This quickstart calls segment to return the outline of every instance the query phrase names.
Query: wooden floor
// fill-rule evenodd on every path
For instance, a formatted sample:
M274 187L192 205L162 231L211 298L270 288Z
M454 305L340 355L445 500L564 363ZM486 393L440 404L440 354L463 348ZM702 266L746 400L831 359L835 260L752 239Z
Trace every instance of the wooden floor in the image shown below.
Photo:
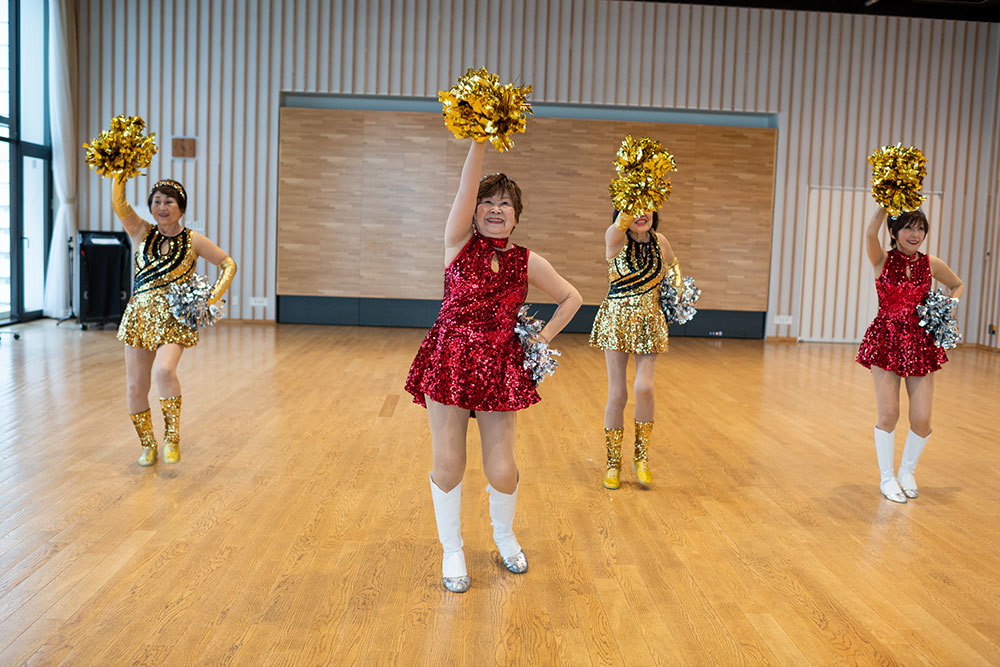
M111 330L86 332L45 321L21 327L22 339L0 341L0 664L470 664L887 664L1000 664L1000 356L983 350L958 350L937 377L934 433L917 471L921 498L901 506L881 499L871 433L874 415L870 374L853 362L853 346L676 338L657 368L658 417L650 453L655 486L640 489L630 469L619 492L602 489L604 363L579 334L559 337L563 367L541 386L543 401L520 415L517 446L522 479L516 530L530 560L530 571L518 577L503 570L492 544L477 435L472 428L463 507L464 535L472 588L466 595L449 594L440 585L440 557L427 479L431 459L426 415L401 389L422 330L226 324L209 331L181 363L184 400L181 464L144 469L135 463L139 450L125 407L123 353Z

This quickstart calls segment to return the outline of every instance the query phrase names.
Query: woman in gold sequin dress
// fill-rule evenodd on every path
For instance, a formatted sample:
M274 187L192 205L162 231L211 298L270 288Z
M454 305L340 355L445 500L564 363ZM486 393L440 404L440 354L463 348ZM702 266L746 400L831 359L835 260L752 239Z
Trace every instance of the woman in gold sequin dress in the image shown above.
M647 486L653 481L647 457L654 416L653 383L656 357L668 348L667 322L660 304L661 284L666 276L676 288L682 286L680 268L667 239L657 231L658 213L652 210L636 216L616 212L614 222L606 232L606 254L609 276L609 293L599 308L590 337L590 345L604 350L608 375L609 390L604 419L607 457L604 487L615 490L620 486L621 452L624 429L624 409L628 398L626 372L629 355L634 355L636 362L635 394L636 398L634 464L639 482ZM671 258L670 265L665 265L664 258Z
M169 310L165 296L171 284L191 279L198 256L220 267L219 277L213 287L209 302L214 303L222 298L236 273L236 262L205 236L185 228L181 220L186 209L187 197L182 184L172 180L160 180L153 186L147 201L150 212L156 222L152 224L140 218L127 202L123 179L113 178L112 204L135 249L135 277L133 293L122 319L117 336L126 346L127 404L143 450L138 462L143 466L153 465L157 459L157 443L153 431L148 396L153 375L156 379L165 424L164 443L164 462L173 463L180 461L179 432L181 392L177 369L183 350L198 343L198 332L176 320Z

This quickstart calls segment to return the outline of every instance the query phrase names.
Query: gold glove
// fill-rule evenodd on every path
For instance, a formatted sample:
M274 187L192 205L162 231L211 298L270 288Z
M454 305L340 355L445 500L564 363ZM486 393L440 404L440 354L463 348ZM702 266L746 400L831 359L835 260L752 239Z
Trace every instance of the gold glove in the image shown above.
M210 305L219 301L227 291L237 271L237 266L234 260L228 255L219 265L220 269L220 273L213 287L208 303Z
M634 220L634 216L629 215L621 211L618 216L615 223L616 227L623 232L628 230L628 229Z
M669 278L670 284L674 287L677 292L678 296L682 293L684 286L683 280L677 257L675 257L668 267L667 272Z
M125 192L125 179L121 179L118 175L112 178L113 185L112 190L112 206L117 216L123 221L135 216L135 212L127 200Z

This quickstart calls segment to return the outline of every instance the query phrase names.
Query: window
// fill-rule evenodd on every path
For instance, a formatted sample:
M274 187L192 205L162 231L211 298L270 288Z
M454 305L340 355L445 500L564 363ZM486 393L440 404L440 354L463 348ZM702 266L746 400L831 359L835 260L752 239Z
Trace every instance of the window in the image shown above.
M0 322L39 318L43 307L45 267L52 222L51 209L51 156L47 91L48 75L47 2L20 2L16 0L0 0Z

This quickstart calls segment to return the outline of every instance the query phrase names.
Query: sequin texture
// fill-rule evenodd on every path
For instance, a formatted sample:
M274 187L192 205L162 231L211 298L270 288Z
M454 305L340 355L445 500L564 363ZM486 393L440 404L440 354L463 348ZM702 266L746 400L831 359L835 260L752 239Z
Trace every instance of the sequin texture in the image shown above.
M198 343L198 332L180 323L171 315L166 295L172 283L189 280L198 257L193 248L190 230L186 229L176 236L168 237L161 234L155 226L150 225L135 251L135 277L134 292L122 317L117 336L120 341L133 347L155 350L161 345L173 342L190 348ZM164 242L168 245L166 252L161 252Z
M944 350L935 346L932 338L920 327L916 306L922 302L931 285L931 274L928 256L920 252L910 258L894 248L888 254L885 264L876 284L880 309L866 332L857 356L857 362L868 368L875 366L902 376L921 376L939 369L948 360Z
M435 401L471 410L511 411L525 408L541 400L530 375L523 367L524 353L514 330L518 313L527 295L527 248L515 245L503 252L495 251L493 241L476 233L447 268L444 277L444 296L438 318L427 334L410 368L405 387L419 405L425 405L425 394ZM490 265L497 258L498 270L495 274Z
M660 291L665 272L656 235L651 233L649 243L638 243L629 235L626 243L616 256L608 261L609 280L610 284L609 293L602 303L594 322L589 342L591 347L637 354L662 353L668 350L668 332L667 323L660 304Z

